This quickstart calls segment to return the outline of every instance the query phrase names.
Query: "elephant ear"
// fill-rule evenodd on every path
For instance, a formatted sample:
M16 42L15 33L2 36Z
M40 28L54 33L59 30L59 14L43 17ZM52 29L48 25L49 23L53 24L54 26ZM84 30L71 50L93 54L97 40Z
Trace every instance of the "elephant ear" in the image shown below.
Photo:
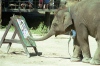
M69 12L65 12L67 13L64 13L64 29L66 30L69 26L73 24L72 21L72 20L71 16Z

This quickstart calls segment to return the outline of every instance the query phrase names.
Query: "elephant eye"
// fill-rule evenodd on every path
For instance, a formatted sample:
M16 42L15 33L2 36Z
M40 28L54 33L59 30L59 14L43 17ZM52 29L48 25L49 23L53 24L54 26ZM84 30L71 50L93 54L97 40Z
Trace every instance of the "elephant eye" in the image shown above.
M54 26L57 26L57 23L53 23Z

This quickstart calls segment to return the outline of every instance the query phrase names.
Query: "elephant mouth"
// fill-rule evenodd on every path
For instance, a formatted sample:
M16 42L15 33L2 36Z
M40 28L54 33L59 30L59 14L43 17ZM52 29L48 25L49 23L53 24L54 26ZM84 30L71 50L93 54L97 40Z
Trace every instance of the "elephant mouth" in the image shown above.
M58 31L55 33L55 37L58 35L65 34L67 32L63 31Z

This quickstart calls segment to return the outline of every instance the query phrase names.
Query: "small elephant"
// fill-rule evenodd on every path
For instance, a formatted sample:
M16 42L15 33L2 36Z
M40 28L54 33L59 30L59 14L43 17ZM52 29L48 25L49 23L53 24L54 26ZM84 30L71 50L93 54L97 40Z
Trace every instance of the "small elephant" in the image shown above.
M80 61L82 60L84 62L94 64L100 64L100 0L83 0L85 1L81 1L74 5L75 6L67 7L60 7L55 14L54 20L53 21L51 25L51 28L47 35L41 38L33 39L38 41L43 40L44 40L52 36L53 35L58 36L56 35L67 33L65 32L72 30L70 29L74 29L75 30L77 34L74 40L74 48L73 55L71 59L71 61ZM88 35L89 35L95 38L97 42L98 46L95 53L93 58L91 58L90 50L89 46Z

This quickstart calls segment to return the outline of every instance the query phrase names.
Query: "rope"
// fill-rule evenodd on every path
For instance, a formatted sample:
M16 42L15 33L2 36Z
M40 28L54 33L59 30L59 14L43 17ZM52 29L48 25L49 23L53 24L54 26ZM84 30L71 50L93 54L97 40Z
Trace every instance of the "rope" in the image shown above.
M71 55L69 51L69 44L71 40L71 34L68 41L68 53L71 58Z
M71 37L74 39L76 35L76 31L72 29L71 30L70 34L69 32L70 37L68 41L68 52L71 58L71 56L69 50L69 44L71 40ZM72 33L72 34L71 35L71 33Z

